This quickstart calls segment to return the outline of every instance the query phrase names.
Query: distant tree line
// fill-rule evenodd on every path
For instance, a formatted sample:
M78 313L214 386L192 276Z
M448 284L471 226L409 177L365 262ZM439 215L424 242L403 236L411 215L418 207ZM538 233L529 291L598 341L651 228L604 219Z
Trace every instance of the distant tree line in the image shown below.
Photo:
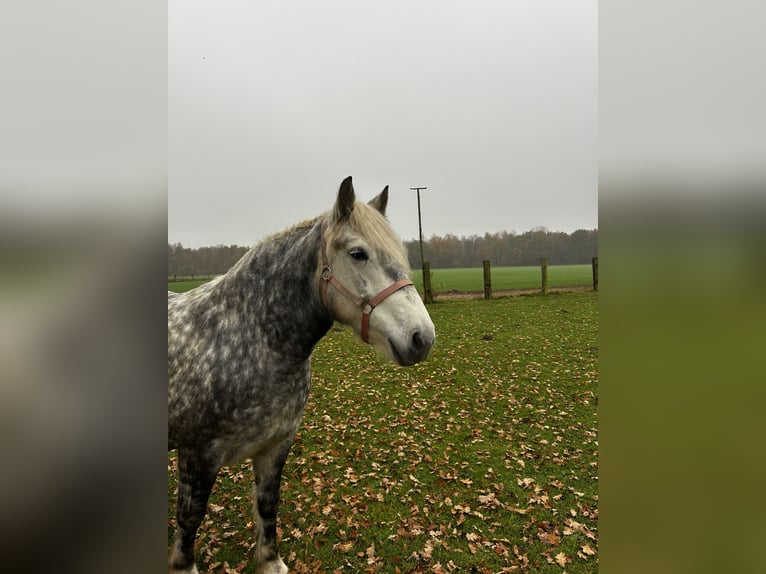
M493 266L516 266L539 265L541 259L545 257L550 265L591 263L593 257L598 255L598 230L577 230L570 234L562 232L551 232L541 226L520 234L512 232L487 233L482 236L475 235L458 237L454 235L434 236L423 242L424 258L434 268L480 267L485 259L490 260ZM421 268L419 240L404 241L407 248L411 267Z
M432 268L481 267L483 260L489 259L493 266L515 266L538 265L543 257L551 265L591 263L592 257L598 255L598 230L578 230L570 234L562 232L551 232L541 226L532 230L519 234L512 232L487 233L482 236L475 235L458 237L454 235L435 236L423 241L425 260L430 262ZM227 246L203 247L194 249L183 247L180 243L168 244L168 276L224 275L250 248L234 245ZM419 240L403 241L408 252L410 265L414 268L421 268Z
M203 247L194 249L184 247L179 243L172 244L168 243L168 277L183 276L183 277L225 274L250 248L233 245L228 246L220 245L212 247Z

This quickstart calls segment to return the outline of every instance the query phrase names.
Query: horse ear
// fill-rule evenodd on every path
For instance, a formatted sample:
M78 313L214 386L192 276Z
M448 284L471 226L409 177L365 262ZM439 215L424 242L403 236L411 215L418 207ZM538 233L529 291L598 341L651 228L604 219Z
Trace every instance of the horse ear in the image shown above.
M334 221L339 222L347 220L354 208L355 198L355 194L352 182L352 177L350 176L343 180L339 189L336 203L333 212Z
M388 184L380 194L367 203L378 210L381 214L385 216L386 209L388 200Z

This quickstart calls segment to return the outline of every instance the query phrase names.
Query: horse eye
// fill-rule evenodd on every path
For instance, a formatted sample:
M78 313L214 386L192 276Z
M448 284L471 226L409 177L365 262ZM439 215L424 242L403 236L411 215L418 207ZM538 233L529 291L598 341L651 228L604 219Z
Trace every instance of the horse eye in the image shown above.
M354 248L349 251L349 255L356 261L361 262L366 262L368 259L368 255L364 249L360 248Z

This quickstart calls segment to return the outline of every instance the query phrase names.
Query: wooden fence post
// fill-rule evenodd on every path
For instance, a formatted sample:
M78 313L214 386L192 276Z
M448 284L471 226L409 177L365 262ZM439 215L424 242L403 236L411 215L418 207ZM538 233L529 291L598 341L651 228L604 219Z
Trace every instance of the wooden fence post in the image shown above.
M598 256L593 256L592 261L593 286L594 291L598 291Z
M544 295L548 292L548 271L547 266L548 268L547 258L542 258L541 263L542 289L541 290Z
M425 260L422 265L423 277L424 301L426 304L433 303L433 296L431 280L431 276L430 263Z
M491 278L491 271L490 260L484 260L483 263L484 285L484 296L486 300L490 299L492 295Z

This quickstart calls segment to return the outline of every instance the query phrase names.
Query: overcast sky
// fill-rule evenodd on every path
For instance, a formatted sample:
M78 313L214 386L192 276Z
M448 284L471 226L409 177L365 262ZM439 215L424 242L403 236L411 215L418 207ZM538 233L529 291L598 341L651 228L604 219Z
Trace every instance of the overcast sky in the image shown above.
M404 240L418 237L417 197L410 187L428 186L421 194L424 236L481 234L504 230L522 232L537 226L564 232L597 227L597 2L554 0L458 2L423 1L337 1L171 0L169 4L169 152L168 241L191 247L222 244L252 245L265 236L331 208L341 180L351 174L359 199L368 200L389 184L389 219Z

